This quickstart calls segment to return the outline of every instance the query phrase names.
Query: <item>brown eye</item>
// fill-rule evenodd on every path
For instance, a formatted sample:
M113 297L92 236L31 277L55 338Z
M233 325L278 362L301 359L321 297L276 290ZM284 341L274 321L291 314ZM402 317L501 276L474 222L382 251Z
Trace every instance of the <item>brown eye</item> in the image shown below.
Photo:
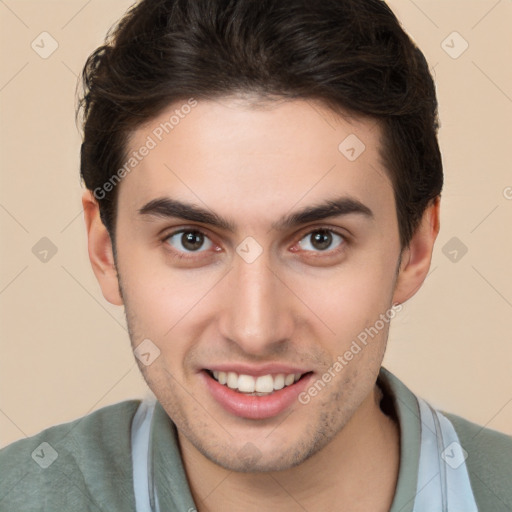
M299 244L303 250L318 252L326 252L336 248L343 244L345 240L342 236L329 229L318 229L307 234L299 243Z
M194 230L181 230L170 235L166 240L173 248L179 252L203 252L200 248L209 249L213 244L202 232Z

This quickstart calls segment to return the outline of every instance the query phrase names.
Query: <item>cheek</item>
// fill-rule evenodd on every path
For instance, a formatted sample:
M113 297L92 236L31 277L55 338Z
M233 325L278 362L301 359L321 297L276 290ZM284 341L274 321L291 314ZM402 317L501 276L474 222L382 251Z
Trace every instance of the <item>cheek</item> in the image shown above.
M175 322L174 318L178 315L183 305L183 295L175 289L178 285L175 280L170 280L170 272L162 271L162 264L156 261L149 251L144 252L126 243L118 243L118 267L127 316L132 336L132 342L135 346L140 342L139 338L149 338L157 344L172 327Z
M118 261L129 327L133 346L148 338L159 348L162 357L158 360L168 368L177 369L178 364L182 362L189 348L187 340L197 339L198 332L203 324L203 309L206 302L205 298L220 278L215 272L197 270L190 272L173 269L162 258L152 256L151 252L133 251L129 254L120 252L124 256Z
M315 278L311 276L302 276L297 279L297 293L311 309L330 329L338 339L346 339L375 322L381 313L385 313L390 307L389 303L392 292L393 274L393 266L390 258L388 263L383 255L379 258L368 258L340 266L338 270L327 273L323 276L319 275Z
M167 323L167 329L159 333L161 335L172 326L173 320L186 305L188 292L187 291L188 286L187 279L184 273L176 272L166 263L164 251L160 249L145 249L139 246L144 244L135 242L119 244L119 270L124 291L128 298L132 311L136 312L138 320L165 329L161 323Z

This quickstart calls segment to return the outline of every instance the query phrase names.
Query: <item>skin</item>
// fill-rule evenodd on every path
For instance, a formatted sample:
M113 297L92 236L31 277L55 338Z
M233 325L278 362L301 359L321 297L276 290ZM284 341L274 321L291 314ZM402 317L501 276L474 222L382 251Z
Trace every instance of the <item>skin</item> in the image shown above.
M391 507L399 468L399 428L379 407L380 391L375 382L385 352L389 323L306 405L295 403L283 413L266 420L249 420L229 414L211 397L198 373L214 363L285 363L309 369L319 379L365 328L371 326L394 304L405 302L419 289L429 270L434 242L439 230L439 199L429 206L409 246L401 252L393 189L380 158L380 126L372 120L336 115L319 102L296 100L254 105L246 98L228 97L215 101L201 101L119 184L116 244L118 261L114 261L111 239L100 220L97 204L89 190L82 195L91 263L106 300L125 307L132 347L149 337L162 353L150 366L139 365L146 381L178 428L179 441L190 486L200 512L218 510L340 510L386 510ZM354 213L310 223L281 231L270 227L278 218L297 210L344 194L356 198L373 211L373 219ZM165 196L206 208L232 221L236 229L234 233L210 225L178 219L143 217L137 211L149 201ZM180 105L173 105L155 119L135 131L129 142L130 152L141 147L155 128ZM194 252L180 244L180 236L167 237L182 228L199 229L205 234L204 245ZM349 134L355 134L367 147L352 163L337 148ZM254 238L264 252L249 264L235 250L248 235ZM334 236L326 249L316 247L312 236L320 229L333 229L346 238ZM236 456L250 442L254 457Z

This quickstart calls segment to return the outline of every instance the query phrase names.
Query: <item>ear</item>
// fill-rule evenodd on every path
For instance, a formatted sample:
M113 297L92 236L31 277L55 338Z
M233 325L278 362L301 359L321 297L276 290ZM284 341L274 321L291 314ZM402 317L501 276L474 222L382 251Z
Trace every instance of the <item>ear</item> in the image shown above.
M440 196L437 196L430 204L423 214L422 219L411 240L407 248L402 251L402 259L395 287L393 298L393 304L404 303L416 293L423 283L429 271L434 243L440 230Z
M119 289L118 275L113 254L113 249L110 236L99 215L99 206L91 191L86 190L82 197L83 208L88 240L88 252L93 271L100 285L103 295L107 301L115 305L123 305L123 301Z

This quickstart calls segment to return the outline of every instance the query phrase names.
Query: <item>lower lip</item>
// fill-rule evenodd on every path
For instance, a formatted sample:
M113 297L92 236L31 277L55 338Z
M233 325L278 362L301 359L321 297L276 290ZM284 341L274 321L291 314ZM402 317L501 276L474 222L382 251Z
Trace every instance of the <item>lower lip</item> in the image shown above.
M296 401L299 394L305 389L313 374L308 374L293 384L276 391L271 394L263 396L252 396L237 392L220 383L210 376L208 372L204 371L201 374L213 398L228 412L236 416L248 419L267 419L278 415L287 409Z

